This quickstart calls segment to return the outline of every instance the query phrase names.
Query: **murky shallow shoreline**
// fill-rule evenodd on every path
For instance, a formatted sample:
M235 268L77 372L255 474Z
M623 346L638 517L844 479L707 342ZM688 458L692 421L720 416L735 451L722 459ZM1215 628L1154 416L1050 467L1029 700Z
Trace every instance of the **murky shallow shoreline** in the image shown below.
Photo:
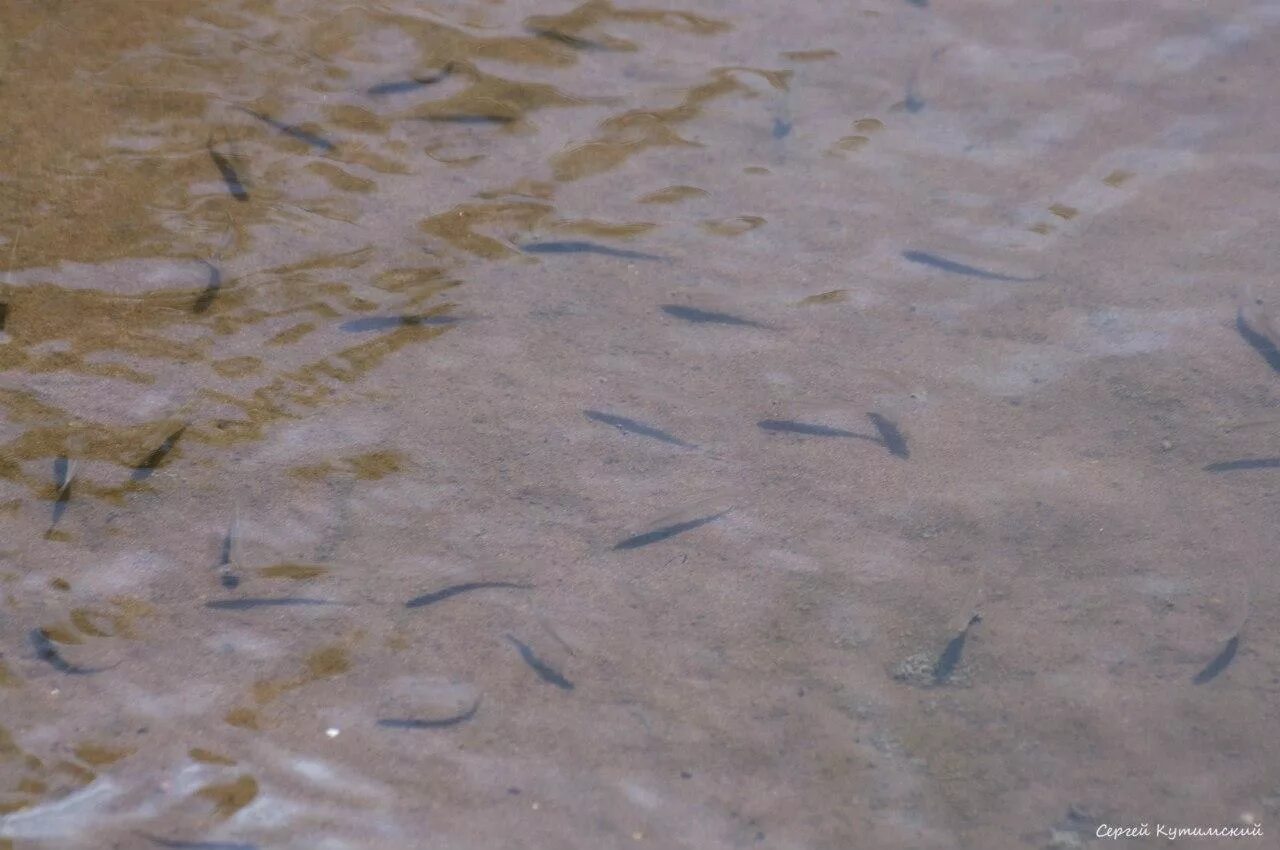
M740 0L660 6L491 2L330 7L309 2L73 6L14 1L0 10L0 143L0 260L4 260L0 471L0 848L605 847L1075 847L1105 824L1268 825L1280 811L1277 744L1276 422L1275 108L1268 95L1280 4L1260 2L1033 5L881 2L838 11Z

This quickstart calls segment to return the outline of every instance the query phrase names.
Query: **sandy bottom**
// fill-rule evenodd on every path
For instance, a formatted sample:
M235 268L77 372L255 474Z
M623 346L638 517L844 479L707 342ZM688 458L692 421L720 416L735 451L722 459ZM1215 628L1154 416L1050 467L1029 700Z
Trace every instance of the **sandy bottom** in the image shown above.
M649 7L607 0L341 4L309 0L64 4L0 3L0 301L0 850L806 848L1076 848L1103 826L1272 826L1280 815L1280 394L1279 113L1280 3L1243 0L1078 3L704 0ZM1154 834L1124 847L1169 846Z

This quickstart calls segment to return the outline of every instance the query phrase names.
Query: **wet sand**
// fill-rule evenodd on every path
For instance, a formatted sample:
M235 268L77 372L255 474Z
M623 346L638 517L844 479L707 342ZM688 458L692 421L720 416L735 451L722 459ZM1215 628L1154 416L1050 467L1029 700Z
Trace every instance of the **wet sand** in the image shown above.
M5 309L0 370L0 850L175 847L342 848L1071 848L1093 840L1099 825L1270 826L1280 814L1280 641L1277 636L1280 380L1274 83L1280 3L876 3L853 7L714 0L651 7L528 1L334 6L308 2L67 6L13 1L0 11L0 255Z

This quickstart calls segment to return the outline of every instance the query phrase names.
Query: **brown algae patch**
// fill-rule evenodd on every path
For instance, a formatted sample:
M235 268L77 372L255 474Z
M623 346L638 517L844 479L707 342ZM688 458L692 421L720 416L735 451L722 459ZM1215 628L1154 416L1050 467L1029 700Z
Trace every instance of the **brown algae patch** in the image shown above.
M229 766L235 765L236 761L227 757L203 748L191 748L188 753L189 757L195 761L206 764L211 764Z
M839 57L840 55L838 51L831 49L815 49L811 50L786 51L781 54L784 58L800 62L817 61Z
M857 132L861 134L868 134L884 129L884 124L880 120L873 118L863 118L854 122L854 127Z
M76 757L87 764L96 767L111 765L127 756L132 754L133 750L127 749L115 749L90 742L85 742L76 747L73 751Z
M215 813L222 818L229 817L254 800L258 794L259 788L257 781L251 775L242 775L232 782L205 786L197 791L196 795L212 802L215 807Z
M1075 208L1059 203L1055 203L1048 208L1049 212L1056 216L1065 220L1070 220L1077 216L1079 211Z
M329 568L321 566L287 563L283 563L268 567L260 568L257 573L265 578L278 578L294 580L306 580L322 576L329 572Z
M1114 188L1119 187L1135 176L1132 172L1121 170L1115 170L1102 179L1105 184Z
M308 164L307 170L326 180L334 188L341 191L366 193L376 189L377 184L371 180L354 175L338 166L326 161L319 161Z
M638 199L639 203L653 204L658 203L674 203L697 197L705 197L709 195L707 191L696 187L684 185L675 185L650 193Z
M227 378L241 378L259 373L262 369L262 361L258 358L250 356L239 356L212 362L211 367L221 376Z
M806 297L797 303L800 306L804 306L828 303L842 302L848 300L848 291L843 289L838 289Z
M741 235L757 228L765 223L765 219L757 216L740 216L730 219L705 221L701 223L702 229L714 235L730 237Z
M254 731L260 731L261 727L258 715L254 710L246 708L234 708L226 714L223 721L230 725Z

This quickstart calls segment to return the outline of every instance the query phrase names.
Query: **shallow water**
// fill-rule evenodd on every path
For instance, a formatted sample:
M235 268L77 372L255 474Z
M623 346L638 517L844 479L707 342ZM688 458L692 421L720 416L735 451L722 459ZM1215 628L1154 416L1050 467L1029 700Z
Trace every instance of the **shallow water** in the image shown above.
M307 0L81 4L0 2L0 316L0 850L225 846L272 848L1066 848L1093 837L1099 825L1267 825L1280 815L1280 577L1275 566L1280 444L1275 187L1280 176L1274 86L1280 3L1242 0L1056 4L706 0L652 6L524 0L336 5Z

